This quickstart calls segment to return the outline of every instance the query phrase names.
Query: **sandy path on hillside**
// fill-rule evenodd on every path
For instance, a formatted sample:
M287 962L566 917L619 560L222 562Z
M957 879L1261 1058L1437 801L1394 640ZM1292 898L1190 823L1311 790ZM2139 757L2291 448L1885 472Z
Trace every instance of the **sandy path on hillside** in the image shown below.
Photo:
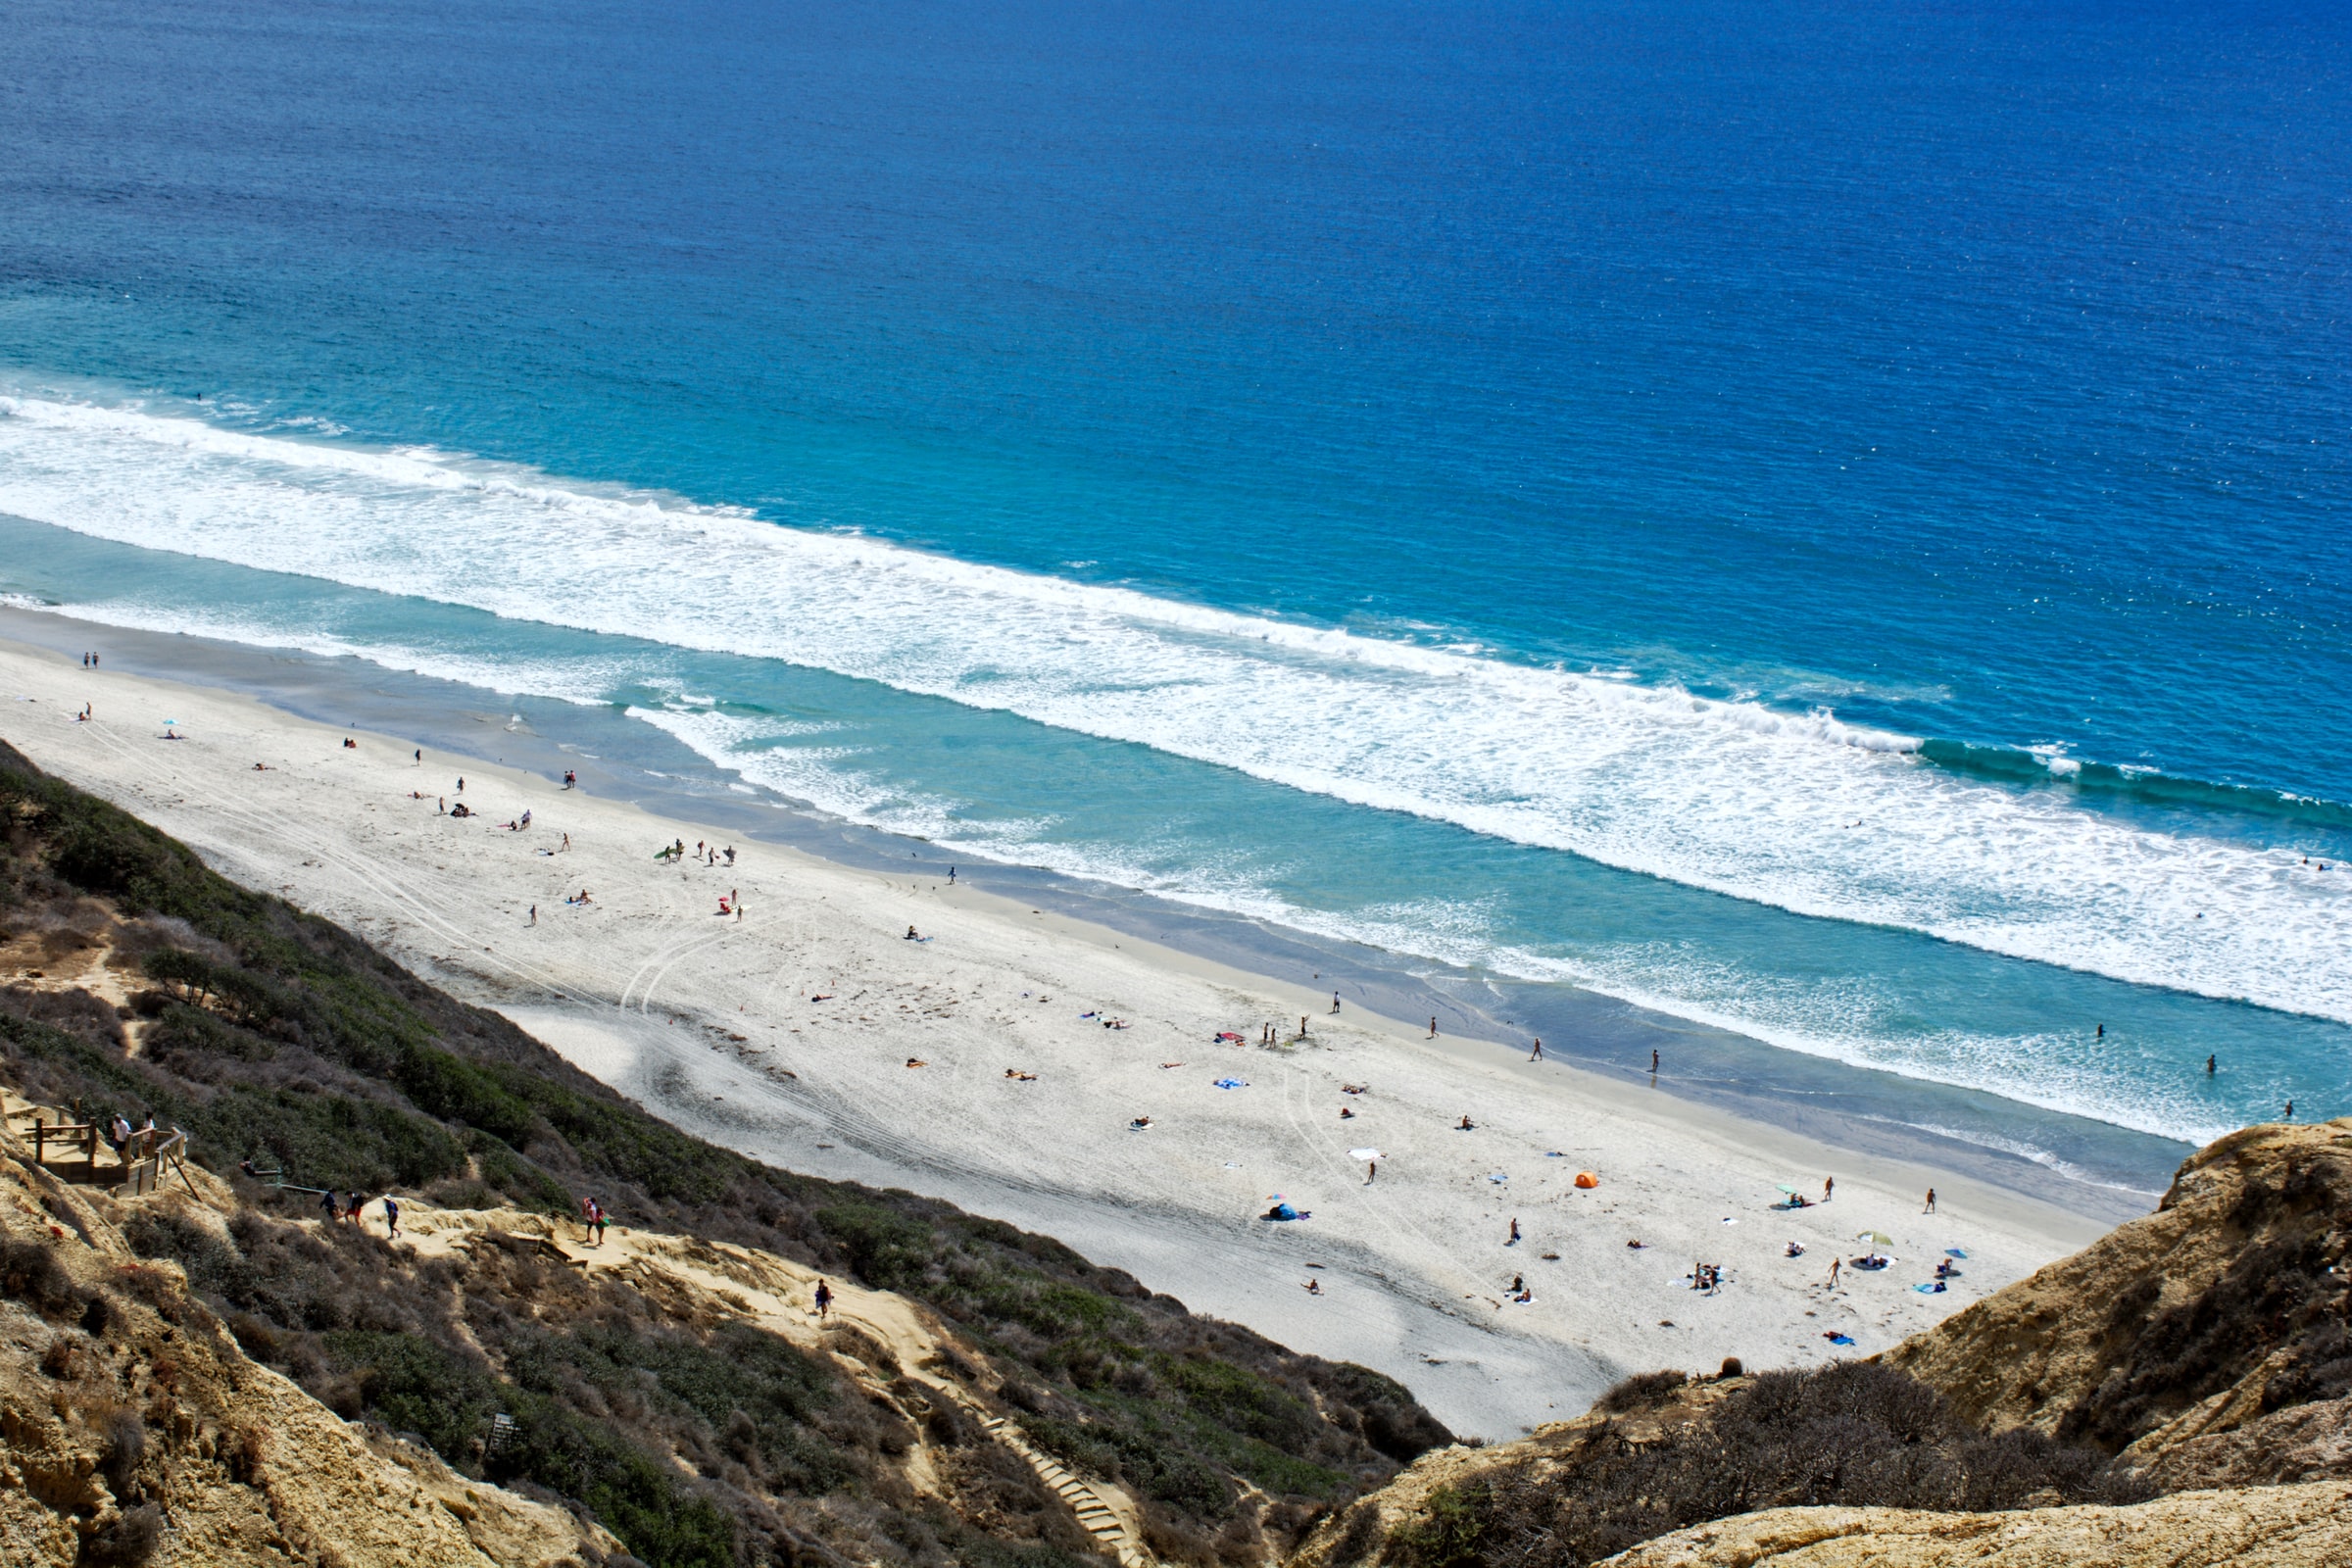
M1239 972L927 876L890 876L739 840L733 867L655 861L658 847L714 834L472 759L413 755L410 742L332 730L223 692L85 670L50 653L0 643L0 734L44 766L183 838L224 873L342 922L458 994L504 1010L570 1059L690 1131L801 1171L916 1189L1043 1231L1189 1303L1312 1352L1360 1361L1398 1377L1459 1432L1500 1438L1575 1412L1618 1374L1661 1365L1799 1364L1841 1353L1820 1336L1835 1329L1871 1352L2087 1241L2105 1226L1924 1167L1861 1157L1645 1091L1353 1011L1331 1018L1328 995ZM1827 1262L1866 1227L1892 1234L1896 1266L1825 1289ZM1933 1298L1911 1289L1952 1246L1969 1252L1963 1281ZM1773 1211L1779 1182L1818 1189L1834 1174L1836 1201L1794 1213ZM1729 1284L1711 1297L1687 1288L1693 1259L1723 1265ZM1211 1043L1280 1019L1279 1048ZM1278 1193L1314 1217L1288 1225L1258 1219ZM443 797L483 813L464 820L436 813ZM1534 1289L1531 1304L1504 1300L1514 1275ZM1383 1150L1377 1179L1348 1151ZM1943 1212L1923 1218L1920 1194L1933 1184ZM714 912L738 889L743 919ZM529 831L500 829L529 808Z

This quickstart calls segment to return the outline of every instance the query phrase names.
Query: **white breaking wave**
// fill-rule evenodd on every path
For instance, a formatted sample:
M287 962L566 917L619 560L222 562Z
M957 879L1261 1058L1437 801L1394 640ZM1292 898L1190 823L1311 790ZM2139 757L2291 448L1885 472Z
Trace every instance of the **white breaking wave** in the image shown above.
M254 435L141 411L25 396L0 398L0 510L112 541L466 606L513 618L815 666L1102 737L1142 744L1366 807L1403 811L1806 914L1905 928L2023 958L2352 1022L2352 888L2297 866L2291 855L2136 827L2050 795L2017 791L1923 765L1911 738L1758 706L1266 619L760 521L743 513L557 481L536 471L417 449L370 450Z

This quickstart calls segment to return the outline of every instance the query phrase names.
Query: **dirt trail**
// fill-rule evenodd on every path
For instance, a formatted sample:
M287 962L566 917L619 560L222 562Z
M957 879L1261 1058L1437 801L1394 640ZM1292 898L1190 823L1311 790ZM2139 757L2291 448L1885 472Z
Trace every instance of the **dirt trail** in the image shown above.
M461 1253L480 1245L528 1246L544 1258L590 1272L619 1275L640 1289L664 1296L691 1295L710 1316L734 1316L842 1364L868 1396L890 1405L923 1433L922 1409L907 1409L890 1386L899 1374L959 1407L993 1438L1020 1456L1098 1543L1129 1568L1149 1568L1158 1560L1145 1548L1140 1513L1132 1496L1106 1482L1080 1478L1029 1444L1017 1425L995 1413L949 1369L959 1366L975 1375L984 1358L956 1343L923 1308L897 1293L869 1290L765 1252L725 1244L618 1227L609 1229L602 1244L585 1241L579 1224L514 1209L443 1210L414 1200L403 1207L401 1236L421 1257ZM927 1440L919 1437L907 1457L907 1479L920 1490L937 1494L942 1489ZM834 1298L822 1319L812 1303L821 1279Z

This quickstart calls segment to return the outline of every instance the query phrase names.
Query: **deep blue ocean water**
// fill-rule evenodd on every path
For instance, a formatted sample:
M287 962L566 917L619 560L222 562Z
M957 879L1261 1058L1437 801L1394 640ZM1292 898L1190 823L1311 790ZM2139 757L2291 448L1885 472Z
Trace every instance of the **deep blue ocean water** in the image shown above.
M781 5L32 4L0 20L0 588L94 619L332 651L518 693L625 706L752 787L949 844L1515 977L1588 986L1773 1042L2191 1139L2278 1111L2352 1111L2352 17L2322 5Z

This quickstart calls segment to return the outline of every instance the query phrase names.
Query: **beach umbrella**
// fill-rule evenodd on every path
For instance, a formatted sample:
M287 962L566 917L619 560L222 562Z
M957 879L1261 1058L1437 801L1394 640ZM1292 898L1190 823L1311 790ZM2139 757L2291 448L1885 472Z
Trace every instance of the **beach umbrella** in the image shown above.
M1348 1155L1351 1159L1368 1161L1386 1157L1382 1152L1373 1148L1359 1148L1348 1151Z
M1776 1184L1777 1190L1785 1195L1794 1195L1800 1190L1796 1187L1787 1184Z
M1885 1233L1877 1231L1866 1231L1858 1235L1857 1239L1871 1243L1878 1246L1893 1246L1893 1239Z

